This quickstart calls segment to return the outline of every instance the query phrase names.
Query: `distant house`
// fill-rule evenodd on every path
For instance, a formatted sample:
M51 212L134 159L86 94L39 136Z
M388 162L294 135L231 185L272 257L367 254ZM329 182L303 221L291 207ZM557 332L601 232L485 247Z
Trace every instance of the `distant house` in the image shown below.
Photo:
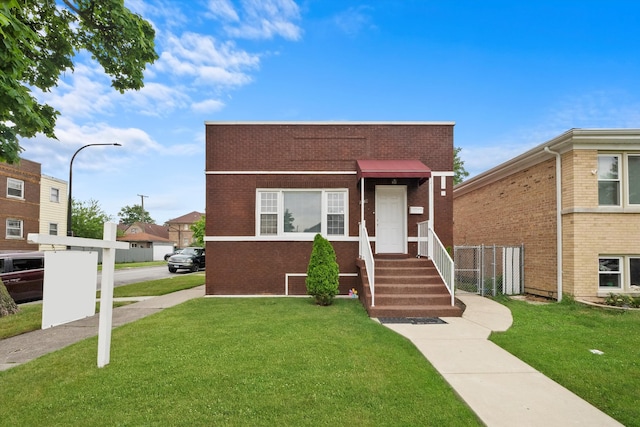
M18 164L12 165L0 162L0 250L6 251L15 250L35 250L34 245L28 243L26 238L28 233L38 233L40 228L39 220L40 214L40 198L41 164L22 158Z
M434 229L444 246L452 246L453 122L448 122L243 122L206 122L206 247L208 257L216 261L207 263L206 294L306 294L305 277L315 234L320 233L331 242L336 253L340 272L340 292L345 294L354 287L361 291L363 301L369 311L372 307L374 271L365 272L364 252L373 254L376 277L402 270L413 276L413 288L419 288L427 276L428 261L415 259L418 254L430 257L426 249L421 253L419 230ZM399 277L391 277L374 286L377 297L376 309L394 305L394 294L412 287L392 282ZM443 304L450 308L453 298L444 289ZM384 258L393 258L392 267L384 267ZM414 294L402 298L405 302L417 298ZM416 304L428 304L426 297Z
M183 248L191 246L194 243L193 232L190 227L196 222L200 220L204 214L199 212L194 211L192 212L170 220L165 223L168 229L169 239L174 242L175 248Z
M611 293L640 293L640 129L573 129L502 164L456 186L454 190L454 240L456 245L492 244L511 245L525 244L524 289L526 293L556 298L564 294L587 300L597 301Z
M130 248L129 252L133 253L138 252L150 254L145 260L153 260L155 261L164 260L164 255L173 251L173 243L168 237L168 231L167 227L159 225L139 222L136 222L130 225L120 224L118 226L120 236L116 240L130 242ZM143 249L148 251L136 251L136 249L143 250Z
M40 206L39 233L44 234L65 236L67 233L67 182L47 175L42 175L40 185ZM64 250L67 246L59 245L55 246L51 245L40 245L39 250Z

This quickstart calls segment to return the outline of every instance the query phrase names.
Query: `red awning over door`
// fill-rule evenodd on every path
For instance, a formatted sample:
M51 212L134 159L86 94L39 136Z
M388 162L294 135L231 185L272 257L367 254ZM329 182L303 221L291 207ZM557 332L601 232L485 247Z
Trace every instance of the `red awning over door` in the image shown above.
M421 184L431 177L431 169L418 160L357 160L357 171L358 179L363 178L418 178Z

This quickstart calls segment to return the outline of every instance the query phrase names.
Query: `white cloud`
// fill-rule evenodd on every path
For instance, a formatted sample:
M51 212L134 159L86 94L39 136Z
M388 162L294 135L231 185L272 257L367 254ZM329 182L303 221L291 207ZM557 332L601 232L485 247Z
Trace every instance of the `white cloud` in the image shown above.
M239 14L229 1L225 0L209 1L209 12L212 17L221 19L225 23L224 28L228 35L235 38L258 39L269 39L279 36L289 40L300 40L303 30L294 22L300 20L300 13L298 5L292 0L241 0L242 9Z
M237 48L233 42L217 43L213 37L192 33L185 33L179 37L173 36L168 39L167 49L162 54L155 68L160 71L178 76L188 76L194 78L193 84L212 86L241 86L249 83L253 80L243 70L257 68L260 61L259 56L250 54Z
M154 116L165 117L177 109L186 108L190 103L190 98L185 92L184 88L173 88L163 84L153 82L149 82L139 91L124 93L130 103L126 108L147 116Z
M207 4L207 16L221 19L225 21L231 21L235 22L239 21L239 17L231 1L227 0L209 0Z
M52 88L51 92L35 92L39 100L52 106L60 111L66 116L81 118L86 118L98 114L107 114L112 112L114 107L114 98L120 94L110 87L110 82L100 66L95 63L86 63L78 62L75 66L75 71L64 75L57 87Z
M340 30L349 35L355 35L368 28L376 28L372 21L371 16L366 12L371 8L368 6L359 6L355 7L351 7L334 17L333 22Z
M203 101L197 102L192 104L191 108L194 112L203 113L210 113L219 111L223 109L225 105L222 101L211 99Z

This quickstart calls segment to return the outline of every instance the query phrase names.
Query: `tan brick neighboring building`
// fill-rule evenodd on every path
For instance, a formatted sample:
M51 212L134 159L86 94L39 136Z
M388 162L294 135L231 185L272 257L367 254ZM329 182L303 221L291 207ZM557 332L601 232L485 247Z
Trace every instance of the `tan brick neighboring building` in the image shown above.
M170 220L165 224L168 228L168 237L174 244L175 248L183 248L191 246L194 241L193 236L193 232L191 229L191 225L200 220L204 213L194 211L192 212Z
M459 245L494 244L506 245L525 244L525 292L557 299L558 291L580 299L597 300L611 293L640 293L640 129L573 129L509 161L454 187L454 244ZM558 167L561 172L559 186L556 177ZM561 209L556 207L560 193Z

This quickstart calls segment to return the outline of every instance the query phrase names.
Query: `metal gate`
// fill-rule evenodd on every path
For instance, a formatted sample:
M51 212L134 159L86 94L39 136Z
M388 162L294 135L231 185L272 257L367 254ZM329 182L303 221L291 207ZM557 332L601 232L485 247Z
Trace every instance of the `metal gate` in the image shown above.
M458 290L476 293L482 295L490 295L495 296L501 294L510 295L521 294L524 290L524 245L516 246L481 245L477 246L454 246L455 277L456 289Z

